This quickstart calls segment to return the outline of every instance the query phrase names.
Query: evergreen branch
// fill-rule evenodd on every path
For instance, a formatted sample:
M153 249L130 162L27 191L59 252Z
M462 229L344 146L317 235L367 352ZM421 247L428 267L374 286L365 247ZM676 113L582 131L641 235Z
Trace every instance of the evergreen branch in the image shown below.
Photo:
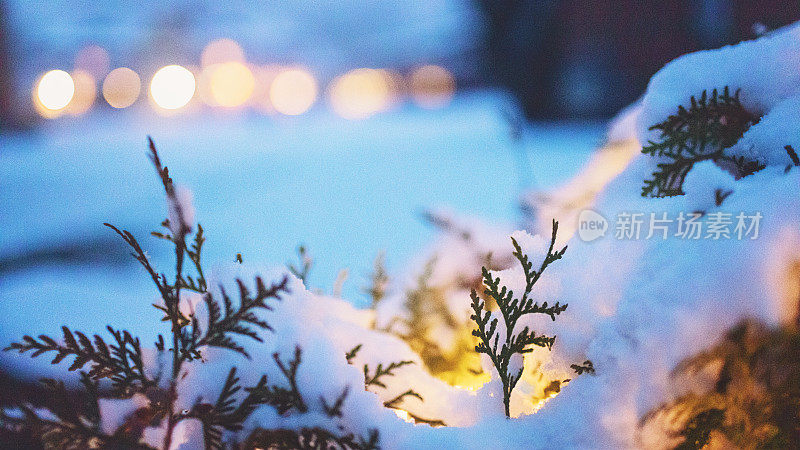
M72 422L66 422L62 420L54 420L42 417L29 406L20 405L16 407L24 414L22 418L10 416L4 411L0 409L0 424L12 425L19 430L24 431L39 439L45 448L56 449L108 448L141 449L152 449L151 447L129 440L124 437L112 436L103 434L95 426L88 426L80 420Z
M278 353L273 353L273 358L281 371L286 378L290 385L290 390L283 390L288 400L278 407L279 413L287 411L287 407L293 407L304 414L308 409L298 389L296 377L298 368L301 361L301 350L299 346L295 346L294 358L285 364L281 360Z
M314 428L303 428L299 430L281 429L260 429L251 434L245 444L245 448L293 449L298 450L313 450L326 449L349 450L379 450L379 433L377 429L372 429L366 437L357 437L350 433L342 435L337 435L323 428L316 427Z
M21 354L31 351L31 357L35 358L46 353L54 352L56 354L50 364L58 364L70 356L74 358L67 370L72 371L80 369L88 364L92 365L86 376L92 380L110 379L114 390L118 394L129 395L136 391L155 384L145 374L139 339L134 337L127 331L114 330L111 326L106 327L114 339L114 343L108 344L100 335L94 335L92 339L80 331L73 331L63 325L63 344L46 335L40 335L37 339L28 335L24 336L22 342L11 343L4 351L16 351Z
M384 367L382 363L378 364L373 375L370 375L370 370L368 365L364 364L365 390L371 386L375 386L386 389L386 386L380 378L387 376L394 376L396 370L407 365L414 364L413 361L403 360L405 361L393 362ZM424 401L422 396L411 388L393 398L385 402L383 406L393 409L402 409L398 406L407 397L414 397L422 401ZM416 415L406 410L402 410L417 423L425 423L434 426L445 426L444 422L437 419L427 419Z
M168 298L171 294L171 289L166 280L166 276L157 272L151 264L147 255L133 235L129 231L120 229L109 223L103 223L103 225L111 229L115 232L131 247L132 251L131 255L138 261L147 272L159 291L162 298Z
M399 404L402 403L405 397L414 397L420 400L420 401L424 401L423 397L418 393L411 389L409 389L404 392L400 394L392 399L388 401L384 402L384 406L390 408L395 408L399 407Z
M370 277L371 283L364 290L371 298L371 309L375 310L379 303L385 298L388 284L389 284L389 277L386 271L385 264L385 253L381 253L375 258L373 271ZM375 326L374 320L372 328L376 327Z
M342 417L342 409L344 401L349 393L349 386L346 386L338 397L332 405L328 405L327 401L323 397L319 397L321 402L324 410L327 415L332 418L335 417Z
M270 405L275 407L280 414L285 414L293 408L302 413L308 410L299 392L296 381L296 372L301 360L301 353L300 348L296 346L294 359L285 365L279 358L277 352L273 356L277 365L290 383L290 389L268 385L266 375L262 376L256 385L248 388L244 388L245 396L237 406L235 396L242 390L236 367L231 368L215 404L199 403L195 404L190 411L179 417L179 420L186 418L195 418L200 420L203 424L205 444L207 449L221 449L225 448L222 438L223 430L236 431L242 430L244 422L259 405ZM336 401L329 414L341 413L341 409L347 390Z
M800 166L800 159L798 155L794 149L791 145L786 145L784 148L786 151L792 162L794 166Z
M500 277L494 277L486 267L482 268L485 295L494 300L497 305L505 327L505 340L501 343L498 331L498 318L493 318L491 312L486 307L486 302L480 298L475 290L471 291L471 318L477 327L471 333L480 340L475 347L476 352L486 354L497 371L503 385L503 400L506 416L510 418L510 395L523 374L521 368L515 373L511 372L510 366L513 356L532 352L531 346L538 346L551 350L556 338L537 334L526 326L518 333L514 332L517 322L524 316L530 314L546 314L553 320L566 309L568 305L557 303L549 307L546 301L540 305L530 298L530 294L546 268L552 263L562 258L567 247L554 251L559 223L554 220L549 248L538 270L534 270L532 263L516 240L512 238L514 250L513 254L522 267L526 280L525 291L519 299L515 298L513 291L500 284Z
M287 292L288 277L284 277L280 282L272 284L268 289L260 277L256 277L256 292L253 296L241 280L236 280L239 292L239 299L238 308L234 309L233 301L222 287L222 306L210 293L206 293L204 297L208 313L208 321L205 334L201 336L201 328L196 319L192 317L192 325L182 332L181 339L181 356L186 360L191 360L199 357L199 349L204 346L221 347L235 351L249 358L249 353L231 337L235 335L246 336L259 342L263 342L255 330L256 328L272 330L269 324L256 315L256 310L260 309L271 311L272 307L266 302L270 299L280 300L280 294Z
M348 364L352 364L352 360L356 357L358 353L361 349L363 344L359 344L346 353L346 359L348 363Z
M725 149L735 144L750 127L759 121L759 117L747 111L739 101L739 89L731 96L729 87L725 86L720 94L715 88L710 95L704 90L699 98L690 97L690 107L678 106L678 112L660 123L653 125L649 129L659 132L659 141L649 141L642 149L643 154L667 160L657 164L657 170L652 173L652 178L644 181L642 196L648 197L664 197L684 194L682 187L685 177L696 163L707 160L719 161L732 158L724 154ZM763 168L757 161L742 161L733 165L737 170L736 177L740 178Z
M703 448L709 443L710 435L712 431L721 427L724 420L724 410L713 408L702 412L691 418L680 434L684 437L684 441L675 448L677 450L698 450Z
M373 375L369 375L369 366L365 364L364 366L365 388L372 386L376 386L386 388L385 384L381 380L382 377L387 376L393 376L395 375L394 371L404 366L414 364L414 362L409 360L405 360L397 362L393 362L384 368L383 363L378 364Z
M441 420L437 419L427 419L419 416L413 413L403 410L410 418L414 420L414 423L420 423L427 424L433 427L440 427L447 426L445 422Z
M311 268L313 264L313 260L304 245L300 245L297 250L299 264L295 265L294 263L288 263L287 266L290 272L298 278L305 284L307 283L307 279Z
M595 369L591 360L587 360L580 364L575 364L569 365L574 371L577 375L582 375L583 373L587 373L593 375L595 374Z

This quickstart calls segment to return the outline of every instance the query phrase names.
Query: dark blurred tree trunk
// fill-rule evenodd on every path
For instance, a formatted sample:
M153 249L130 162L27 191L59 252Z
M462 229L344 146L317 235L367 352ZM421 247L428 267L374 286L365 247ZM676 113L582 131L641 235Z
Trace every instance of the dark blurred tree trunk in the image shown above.
M651 76L669 61L683 54L755 37L753 25L760 22L768 29L774 29L800 19L800 0L683 0L672 2L657 0L477 0L487 19L488 37L487 73L490 81L505 87L518 97L528 118L545 118L571 116L608 116L633 101L643 93Z
M488 48L487 67L490 80L511 90L520 99L527 117L545 117L554 108L552 92L555 81L555 77L560 61L560 53L558 49L559 28L556 20L558 0L479 0L479 4L485 13L488 24Z

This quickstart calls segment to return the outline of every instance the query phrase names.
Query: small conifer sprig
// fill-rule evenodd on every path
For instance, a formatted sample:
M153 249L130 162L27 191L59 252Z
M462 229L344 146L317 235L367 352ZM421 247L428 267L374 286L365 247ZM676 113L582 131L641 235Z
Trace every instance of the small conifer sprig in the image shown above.
M385 253L381 253L374 259L373 270L370 276L370 284L364 288L364 292L370 296L371 300L371 309L375 310L380 303L386 296L390 280L385 267ZM374 322L372 328L376 327Z
M79 331L74 331L62 326L63 344L48 336L42 334L37 339L29 335L24 336L22 342L11 343L5 350L11 350L23 353L30 351L33 358L51 352L56 353L51 364L58 364L68 357L74 357L67 370L74 371L90 365L90 370L84 375L94 381L105 379L111 380L113 393L117 395L129 395L136 391L140 391L156 383L146 376L139 339L134 337L127 331L116 330L109 325L107 329L115 342L108 344L100 335L95 335L91 338Z
M254 313L258 309L273 311L267 300L280 300L280 293L287 291L288 278L285 278L267 288L260 277L256 277L256 292L252 295L241 280L236 279L239 296L238 306L234 309L234 303L223 287L220 287L223 302L221 306L208 292L204 297L208 312L208 323L204 328L194 316L190 320L191 324L182 330L180 342L180 354L186 361L200 358L199 349L206 346L226 348L239 353L248 358L250 357L246 350L232 338L236 335L243 336L263 343L255 329L273 330L268 324Z
M301 361L300 356L302 351L296 346L294 359L288 362L288 370L276 353L273 356L290 384L289 390L280 386L267 384L267 376L263 375L255 386L244 389L246 396L237 404L235 396L242 388L239 382L235 367L231 368L217 400L214 404L200 403L195 404L191 410L184 413L182 417L189 417L199 419L203 424L205 445L207 449L223 449L222 430L239 431L243 428L243 423L259 405L270 405L276 408L279 413L283 415L294 409L301 413L307 412L307 408L297 387L296 378L296 371ZM343 396L337 403L339 410L344 400Z
M300 392L296 379L301 360L300 347L295 348L293 359L284 362L276 352L272 357L288 383L288 387L268 384L265 376L254 386L242 389L247 393L237 404L235 396L241 389L235 368L230 371L215 405L197 402L189 411L179 412L174 411L181 369L185 363L201 358L204 347L220 347L250 357L236 337L262 342L257 330L271 330L268 323L255 314L259 310L272 310L271 304L289 290L287 277L268 286L258 277L255 281L255 293L251 291L237 278L238 302L234 301L221 286L221 302L210 293L200 259L205 236L203 228L198 224L190 245L186 243L193 231L168 172L161 162L153 142L149 140L150 157L167 195L171 218L178 223L162 222L165 231L153 232L154 236L174 244L176 261L174 279L156 270L136 238L128 231L106 224L127 243L135 260L143 267L159 292L163 303L153 305L165 314L163 321L170 323L172 347L168 347L162 334L154 345L158 351L172 353L172 370L170 374L159 374L153 380L145 369L140 340L126 331L107 327L112 340L63 327L60 341L45 335L24 337L5 349L38 356L54 353L53 364L70 361L69 371L90 367L80 375L85 389L86 406L68 399L62 383L44 379L45 387L53 392L49 408L51 414L42 414L26 405L20 406L17 416L0 411L0 422L20 430L28 430L50 448L146 448L138 443L145 428L166 419L167 426L163 448L170 448L174 425L187 418L195 418L203 422L206 449L223 448L222 430L240 431L246 418L260 405L273 406L281 415L294 411L305 413L309 409ZM107 391L98 383L110 381L111 396L126 399L139 392L148 398L149 404L133 413L112 436L100 432L99 393ZM377 448L378 436L377 431L362 439L347 433L342 436L320 429L312 428L299 431L276 430L280 434L304 445L325 442L355 449ZM202 294L208 315L204 324L192 313L185 316L180 307L182 289ZM184 261L192 262L196 275L192 276L184 272ZM344 393L329 410L341 411ZM166 383L161 377L170 376Z
M305 283L307 283L307 279L313 264L313 259L307 249L304 245L299 245L297 249L298 264L288 263L287 266L290 272Z
M317 450L321 449L344 450L379 450L379 431L373 428L366 437L356 436L351 433L339 436L323 428L315 428L303 428L298 431L294 430L282 429L258 430L246 441L244 448L292 449L301 450Z
M591 360L587 360L580 364L571 364L570 366L577 375L581 375L585 373L591 374L595 374L595 369Z
M720 94L717 89L713 89L710 95L704 90L698 99L692 95L688 109L679 104L677 113L669 116L666 120L648 128L659 132L659 142L649 141L642 149L642 153L667 160L658 164L658 170L652 173L652 178L644 181L642 197L664 197L684 194L682 187L684 179L695 163L706 160L713 160L730 166L736 173L737 178L749 175L765 167L758 162L726 155L724 150L736 143L751 126L759 121L760 117L747 111L739 101L739 89L732 96L729 87L725 86Z
M522 355L532 351L531 345L552 349L556 337L538 335L526 326L520 331L515 333L516 323L524 316L530 314L546 314L553 320L566 309L567 305L558 303L551 305L535 302L530 297L532 290L546 268L555 261L560 260L568 247L554 251L558 227L558 223L554 220L551 240L548 251L538 270L534 270L532 263L513 237L512 242L515 250L513 254L522 267L526 280L525 290L521 298L514 298L514 293L505 286L500 286L500 279L494 277L484 266L482 270L485 287L484 294L496 302L504 323L505 331L505 341L500 343L501 333L498 332L498 321L486 307L486 303L473 288L471 293L473 314L470 316L476 325L473 335L479 338L480 342L475 348L476 352L488 355L499 376L503 386L503 403L506 416L510 418L510 401L511 393L522 376L523 368L513 373L510 365L514 355Z
M371 386L384 389L387 387L382 380L384 377L396 375L395 371L400 368L410 365L415 364L414 361L407 360L392 362L385 366L379 362L373 374L368 364L364 364L363 370L365 381L365 390L369 390ZM384 406L388 408L402 410L417 423L424 423L433 426L443 426L447 425L441 420L437 419L427 419L410 412L400 407L406 398L415 398L422 402L424 399L420 394L412 389L409 389L391 399L384 402ZM362 344L359 344L345 354L348 364L353 364L354 359L362 348Z
M369 366L365 364L364 367L365 387L368 388L371 386L377 386L382 388L386 388L386 386L381 379L386 376L395 376L395 370L408 365L414 364L414 362L409 360L405 360L397 362L391 362L389 365L385 366L381 363L378 364L374 372L371 376Z

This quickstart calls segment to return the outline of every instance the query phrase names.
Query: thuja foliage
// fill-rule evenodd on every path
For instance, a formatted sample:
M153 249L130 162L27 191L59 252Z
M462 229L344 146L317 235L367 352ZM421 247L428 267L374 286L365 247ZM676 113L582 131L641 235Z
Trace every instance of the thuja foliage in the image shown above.
M566 245L560 250L554 250L558 227L558 222L554 220L552 234L549 248L538 269L534 269L533 265L516 240L512 238L514 249L513 255L522 267L526 282L524 291L520 297L515 297L514 292L505 286L501 286L499 277L494 277L486 267L482 268L485 296L495 302L503 322L504 331L498 328L499 321L486 306L486 301L473 289L471 293L473 313L471 317L476 326L472 334L481 340L475 348L476 352L486 354L491 361L503 385L503 403L506 416L510 418L510 399L513 390L521 378L524 368L520 365L519 369L512 367L512 360L532 351L532 346L544 347L550 350L555 342L555 336L538 335L526 325L520 330L516 330L517 322L528 314L544 314L553 319L567 309L567 304L562 305L558 302L552 305L545 302L540 304L531 298L533 288L549 265L562 258L567 249ZM595 372L590 361L586 361L582 366L574 365L573 369L579 374L585 372Z
M313 259L307 249L304 245L299 245L297 249L298 264L290 263L287 266L291 273L305 283L307 283L307 279L310 271L313 265Z
M365 390L368 390L377 388L386 389L387 387L384 381L385 377L392 377L396 375L396 370L409 365L415 364L414 361L404 360L388 363L387 366L380 362L373 371L368 364L363 364L363 371L365 382ZM405 409L404 401L411 398L416 399L421 402L425 400L420 394L412 389L408 389L383 403L388 408L402 410L417 423L424 423L433 426L446 426L443 421L436 419L426 419ZM363 346L359 344L345 354L348 364L354 364L354 360Z
M644 181L642 196L649 197L662 197L683 195L682 184L687 174L698 161L711 160L730 168L738 178L749 175L765 167L758 162L727 155L725 149L735 144L750 127L759 121L760 117L746 110L739 101L739 89L731 95L729 87L725 86L721 92L714 88L710 95L704 90L698 99L692 95L688 108L680 105L676 114L670 115L665 121L655 124L648 129L659 132L659 141L649 141L642 149L642 153L664 161L657 164L658 170L652 173L651 178Z
M473 350L476 342L471 333L471 328L468 322L458 320L450 310L447 304L445 288L431 285L430 280L435 262L433 258L428 261L417 280L416 286L406 292L404 306L408 316L400 320L405 330L398 334L421 358L428 370L434 375L451 384L469 384L469 380L482 373L480 362ZM443 344L437 333L438 327L444 327L454 337L454 341Z
M149 155L166 194L171 217L162 223L163 230L151 233L155 237L170 242L174 248L175 264L172 277L157 270L136 238L127 231L105 223L130 246L132 256L144 269L160 295L160 303L152 305L165 314L162 320L168 324L168 341L160 334L155 345L157 353L168 354L171 368L168 374L152 374L146 370L140 340L129 332L108 326L109 338L64 327L59 340L46 335L25 336L18 342L11 343L5 350L29 354L33 357L53 355L52 364L69 362L68 371L79 371L85 391L80 396L85 402L76 402L68 396L63 383L43 379L44 386L50 391L49 414L22 404L15 415L4 410L0 416L2 425L33 434L48 448L145 448L140 442L144 428L166 422L166 432L162 448L170 448L174 428L180 421L191 418L202 422L205 447L209 449L224 448L223 430L239 431L249 415L260 405L273 406L279 414L306 413L308 406L297 385L296 378L303 351L297 346L292 357L283 359L275 352L273 359L286 381L281 384L268 384L264 375L255 386L241 387L235 368L231 369L215 404L197 402L189 411L175 411L175 404L181 370L187 362L202 360L204 348L219 347L250 357L240 342L243 338L261 342L260 330L271 330L270 325L257 315L257 311L269 311L287 290L287 277L269 285L257 277L252 292L241 279L236 280L236 300L220 285L221 299L209 292L201 261L202 248L205 241L203 226L189 224L187 206L182 203L167 168L161 162L153 141L149 139ZM291 448L314 448L338 445L342 448L369 449L378 447L377 431L362 439L347 433L340 435L319 429L304 429L300 431L278 430L258 430L252 439L255 447L269 441L280 448L284 443L293 442ZM148 405L135 411L112 436L101 432L98 399L101 392L115 398L125 399L141 393L148 399ZM201 294L207 310L207 318L203 324L197 316L180 311L182 291L189 291ZM235 395L241 391L246 393L239 401ZM186 273L187 265L193 266L193 273ZM342 396L336 408L341 411Z
M800 414L800 333L795 325L772 329L752 321L746 321L731 329L722 341L708 350L686 360L677 367L674 375L678 377L697 376L714 368L718 370L711 379L711 388L706 392L691 392L648 413L643 420L644 424L662 421L679 442L677 449L698 449L709 443L721 448L800 448L800 430L797 425Z

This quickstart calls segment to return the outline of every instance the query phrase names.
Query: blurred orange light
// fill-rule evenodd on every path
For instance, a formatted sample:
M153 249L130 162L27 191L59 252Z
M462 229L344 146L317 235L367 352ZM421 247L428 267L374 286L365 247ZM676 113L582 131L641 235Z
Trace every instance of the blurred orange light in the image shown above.
M237 62L225 62L227 63L216 64L209 67L209 87L211 95L215 103L224 107L235 107L244 104L251 96L255 88L255 77L248 67L241 63Z
M373 69L355 69L337 78L331 83L328 93L330 103L334 111L341 116L348 119L362 119L389 108L392 97L392 79L386 71Z
M62 70L51 70L43 75L40 79L34 91L34 103L38 112L45 117L51 118L57 116L71 101L75 93L75 84L71 76L66 72Z
M121 67L113 70L107 75L103 83L102 88L103 95L107 103L114 108L122 109L132 105L138 99L141 88L141 80L137 73L130 69L125 67Z
M179 65L168 65L158 70L153 77L150 84L150 94L153 100L159 107L169 110L173 110L181 108L188 104L194 95L196 86L195 78L191 71Z
M411 92L412 98L417 105L424 108L432 109L444 107L451 101L455 91L455 80L452 74L446 69L442 67L433 65L427 65L417 68L411 75Z
M303 69L290 69L280 72L273 80L269 92L269 97L274 108L280 113L287 115L298 115L304 113L312 106L316 99L317 95L317 85L316 81L312 75Z
M236 42L230 39L222 38L213 41L206 45L201 56L201 65L205 67L228 62L236 62L245 63L245 58L244 53L240 45Z
M110 59L108 53L104 48L97 45L88 45L79 51L75 58L74 64L74 68L85 72L91 75L95 80L99 80L107 74L110 66Z
M75 91L73 96L66 109L68 113L75 116L79 116L85 114L94 104L97 94L96 82L94 77L89 73L82 70L76 70L71 74L75 87Z

